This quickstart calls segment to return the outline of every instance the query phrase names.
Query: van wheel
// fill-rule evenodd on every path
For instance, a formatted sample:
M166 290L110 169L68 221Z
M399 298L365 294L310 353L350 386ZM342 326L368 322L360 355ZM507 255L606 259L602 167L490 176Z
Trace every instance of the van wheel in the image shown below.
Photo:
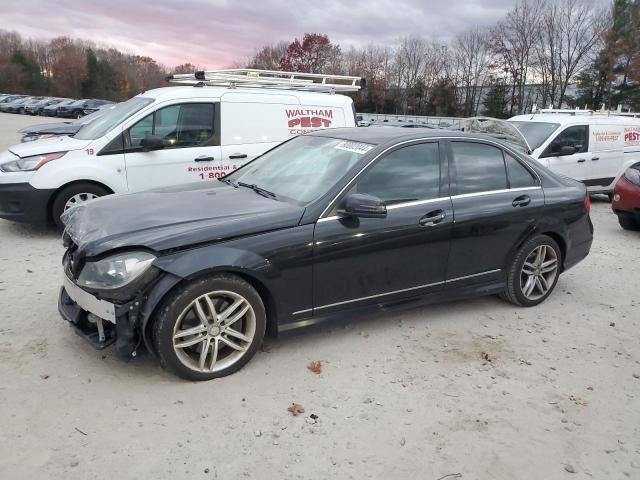
M621 227L626 230L639 231L640 229L640 223L630 216L618 216L618 221Z
M551 238L545 235L538 235L527 241L515 255L508 269L505 289L500 296L511 303L520 306L534 306L545 300L551 293L555 287L559 276L562 263L562 256L558 244Z
M96 198L107 195L111 193L104 187L90 183L77 183L65 188L58 192L52 204L51 211L52 218L57 228L61 230L65 227L59 217L66 211L75 206Z
M162 366L183 378L197 381L208 380L229 375L239 370L253 357L262 342L266 328L266 311L260 296L252 286L241 278L227 274L221 274L212 277L197 279L176 290L163 302L153 327L153 339Z

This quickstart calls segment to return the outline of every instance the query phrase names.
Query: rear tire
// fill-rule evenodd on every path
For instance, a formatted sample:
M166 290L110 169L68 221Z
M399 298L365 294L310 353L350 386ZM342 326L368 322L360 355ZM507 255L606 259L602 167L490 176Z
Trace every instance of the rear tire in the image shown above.
M56 227L61 231L64 227L60 217L66 209L70 208L71 204L78 204L91 199L107 195L111 193L104 187L86 182L71 185L63 189L57 193L51 207L51 216ZM77 201L73 201L74 197Z
M528 240L517 252L508 267L505 290L499 295L505 300L516 305L528 307L537 305L546 299L554 289L559 277L562 263L562 255L558 244L551 237L544 235L538 235Z
M261 298L254 288L244 280L231 274L220 274L215 276L193 280L170 294L160 307L153 328L153 339L162 367L187 380L204 381L229 375L239 370L254 356L262 342L266 329L266 311Z
M640 231L640 223L634 218L630 216L618 216L618 221L621 227L626 230L636 231Z

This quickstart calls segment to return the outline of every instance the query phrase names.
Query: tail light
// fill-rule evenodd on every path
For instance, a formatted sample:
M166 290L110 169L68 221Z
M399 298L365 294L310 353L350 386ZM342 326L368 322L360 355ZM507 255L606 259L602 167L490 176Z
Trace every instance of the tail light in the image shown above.
M590 211L590 205L591 207L590 198L588 194L585 197L584 204L585 210L588 214Z

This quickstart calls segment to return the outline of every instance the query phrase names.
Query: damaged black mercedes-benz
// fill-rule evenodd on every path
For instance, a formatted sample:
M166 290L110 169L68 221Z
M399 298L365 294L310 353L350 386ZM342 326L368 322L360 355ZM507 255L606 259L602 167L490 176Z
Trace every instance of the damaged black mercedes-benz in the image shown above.
M553 174L511 145L486 136L455 132L352 128L321 131L289 140L216 182L134 194L107 196L75 206L64 214L64 281L59 300L59 311L82 336L98 349L114 344L119 357L130 360L142 346L158 356L162 365L186 379L206 380L234 373L251 359L262 342L267 326L278 333L382 306L413 305L494 293L519 306L535 306L551 295L562 272L589 254L593 231L586 188L578 182Z

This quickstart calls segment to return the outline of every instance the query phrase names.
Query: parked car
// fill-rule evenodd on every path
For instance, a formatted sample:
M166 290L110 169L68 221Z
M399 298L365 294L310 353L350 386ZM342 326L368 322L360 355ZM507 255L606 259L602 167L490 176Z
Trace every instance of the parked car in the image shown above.
M26 101L21 103L15 110L9 113L26 114L28 113L26 109L29 107L38 103L44 99L44 97L39 97L35 96L37 97L32 97L27 100Z
M292 90L283 91L267 88L196 87L182 86L150 90L110 109L99 119L84 126L72 137L59 137L15 145L0 154L0 218L41 224L52 221L61 227L59 217L65 209L81 200L114 193L135 192L153 188L194 182L215 180L289 138L318 129L355 125L351 99L344 95Z
M24 98L26 96L24 95L6 95L1 98L0 99L0 110L1 112L2 105L12 102L20 98Z
M622 228L629 230L640 230L640 161L628 167L623 176L617 182L613 190L612 208L614 212L618 217L618 221Z
M73 118L77 119L88 114L84 112L93 113L99 106L112 103L106 100L88 99L82 99L69 104L60 105L57 112L57 117L68 118Z
M92 100L88 102L83 110L84 115L89 115L103 108L108 107L115 104L115 102L103 100Z
M18 132L22 134L21 142L27 142L59 136L73 136L79 131L82 126L88 124L101 117L104 112L102 108L93 113L75 120L56 123L39 124L23 128Z
M622 116L611 113L605 114L573 110L515 116L507 121L518 129L526 139L531 149L531 156L556 173L562 174L583 182L587 186L590 193L602 193L611 197L614 185L630 165L640 160L640 153L637 148L640 138L640 119Z
M267 326L276 334L382 306L417 304L478 295L498 294L518 306L534 306L545 300L555 288L559 275L589 254L593 231L585 185L554 174L518 150L488 137L426 129L348 128L312 132L284 143L225 177L217 185L205 184L102 198L71 208L62 216L65 227L64 283L59 296L59 312L81 336L100 349L113 343L120 358L131 359L140 344L157 354L162 365L188 380L206 380L231 374L247 363L260 346Z
M46 97L40 100L28 103L24 108L26 114L35 115L41 115L44 108L51 105L56 105L63 101L68 99L58 98Z
M42 115L45 116L56 117L58 112L58 108L62 106L66 106L77 101L73 99L67 99L57 103L47 106L42 109Z
M6 113L17 113L22 108L25 103L29 101L32 97L23 96L25 97L19 97L11 101L1 104L0 105L0 111Z

